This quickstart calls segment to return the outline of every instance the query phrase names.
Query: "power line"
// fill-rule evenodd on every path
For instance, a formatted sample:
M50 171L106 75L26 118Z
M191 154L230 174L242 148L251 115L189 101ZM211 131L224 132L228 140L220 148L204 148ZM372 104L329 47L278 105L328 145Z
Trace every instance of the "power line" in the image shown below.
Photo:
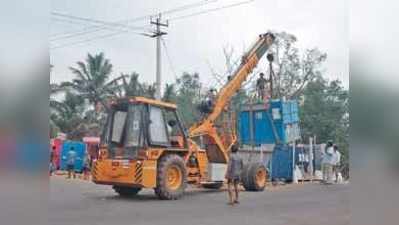
M160 13L164 15L169 14L175 13L181 11L193 8L202 6L213 3L217 2L219 0L204 0L199 2L188 4L183 6L168 10L161 12Z
M86 28L78 30L67 32L61 33L56 35L52 35L55 37L69 35L73 34L78 33L84 32L91 33L108 29L108 26L100 25L90 25L92 26L87 26ZM146 19L150 19L150 16L144 16L136 18L138 20ZM121 21L116 21L116 23L126 23L129 21L125 20L119 20ZM85 25L87 25L86 23Z
M165 55L166 55L168 60L169 66L172 72L175 76L176 77L178 77L173 63L169 54L168 49L165 42L165 39L161 38L162 43L165 50Z
M72 19L74 20L83 21L100 24L106 26L115 27L120 27L130 29L138 29L138 27L136 27L120 23L114 22L108 22L100 20L87 18L75 16L65 14L54 12L50 13L55 16Z
M92 41L100 39L103 39L119 35L123 33L129 33L134 34L143 35L143 33L133 32L127 30L122 32L120 31L103 35L101 35L86 39L78 41L72 42L67 43L54 46L55 47L50 47L50 50L62 48L76 45Z
M249 1L244 1L236 3L223 6L210 9L194 13L186 15L170 18L169 21L182 19L194 16L205 14L212 12L221 10L238 6L246 4L248 4L255 1L256 0L247 0Z
M87 34L104 30L115 30L115 26L120 27L127 28L131 30L137 30L144 29L146 26L138 27L132 27L128 25L119 23L123 22L129 23L127 22L139 21L144 19L151 18L154 14L138 17L133 19L125 20L117 22L108 22L95 19L86 18L75 16L65 14L57 12L52 12L52 14L55 18L54 19L59 21L63 19L65 22L76 23L75 21L83 21L92 23L96 23L98 25L93 25L79 31L70 33L71 32L65 32L67 33L57 35L56 37L51 40L56 41L65 39L69 39L78 36L86 35ZM128 31L121 30L121 31L103 35L96 36L91 38L68 43L57 45L50 49L56 49L75 45L99 39L102 39L115 36L121 33L125 33ZM189 9L205 5L219 1L217 0L204 0L202 1L193 3L185 5L172 9L164 11L161 13L170 14ZM131 32L131 33L144 35L144 33ZM57 17L63 17L61 19Z
M94 32L92 31L88 31L82 30L84 31L74 33L67 35L60 36L52 38L50 38L50 41L57 41L61 40L74 38L80 36L86 35ZM105 28L101 28L95 30L97 31L106 30L118 31L125 32L126 30L118 28L114 28L109 27ZM132 30L140 30L144 31L145 29L150 27L148 25L144 25L146 26L137 27L137 29L129 29Z
M168 10L160 12L162 14L170 14L189 9L206 5L208 4L217 2L219 0L202 0L202 1L189 4ZM158 15L154 13L155 14L151 14L134 18L132 19L122 20L114 22L115 23L128 23L137 22L143 20L149 19L152 17ZM88 33L90 33L100 31L106 29L104 26L98 26L94 26L88 27L82 31L82 30L77 31L72 33L80 33L84 31ZM60 35L71 35L71 33L72 32L67 32L63 34ZM92 21L91 18L90 21Z

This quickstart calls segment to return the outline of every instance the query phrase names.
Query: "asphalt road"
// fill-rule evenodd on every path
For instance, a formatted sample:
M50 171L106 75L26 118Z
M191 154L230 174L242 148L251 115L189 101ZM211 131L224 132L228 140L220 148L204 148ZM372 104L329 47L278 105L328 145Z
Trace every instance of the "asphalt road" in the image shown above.
M315 184L307 184L289 185L278 187L271 187L261 193L241 192L241 204L234 206L227 205L227 194L223 191L214 191L199 189L189 190L183 199L172 201L162 201L157 199L151 190L141 191L137 197L130 199L124 199L115 194L110 186L102 186L79 180L67 180L62 177L53 177L50 181L50 225L177 225L181 224L194 225L222 225L226 224L253 225L259 224L266 225L338 225L349 224L350 213L349 208L349 185L345 184L326 186Z

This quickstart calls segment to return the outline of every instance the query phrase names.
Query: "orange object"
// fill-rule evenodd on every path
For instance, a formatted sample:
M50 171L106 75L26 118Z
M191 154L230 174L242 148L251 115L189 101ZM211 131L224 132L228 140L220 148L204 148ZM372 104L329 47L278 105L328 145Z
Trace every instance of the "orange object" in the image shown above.
M228 161L228 151L237 141L236 132L230 120L234 120L234 114L229 114L220 124L216 121L225 110L231 98L238 90L241 85L256 66L259 60L272 44L274 37L270 32L259 36L258 40L244 56L240 66L228 82L220 91L215 99L212 112L201 121L193 125L187 133L179 118L176 105L169 103L143 97L130 97L110 100L111 108L105 128L98 159L94 161L92 171L93 181L98 184L111 185L121 195L135 195L143 188L153 188L160 199L176 199L182 196L187 184L205 185L209 187L221 188L223 180L211 180L210 173L219 168L218 173ZM251 182L256 183L259 190L263 188L262 184L266 181L266 172L263 168L256 170L251 167L255 178L258 182ZM209 167L211 163L218 166ZM208 172L209 168L214 170Z

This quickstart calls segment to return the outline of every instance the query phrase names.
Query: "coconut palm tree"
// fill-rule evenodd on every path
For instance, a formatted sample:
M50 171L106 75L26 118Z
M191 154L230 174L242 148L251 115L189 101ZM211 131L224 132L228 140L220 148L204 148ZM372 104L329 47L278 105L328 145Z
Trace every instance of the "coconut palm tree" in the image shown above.
M106 99L114 95L114 94L118 89L118 81L122 79L122 76L118 77L114 79L110 80L110 76L112 71L112 65L109 60L105 58L103 53L98 53L100 54L94 55L88 54L88 55L84 62L80 61L77 62L77 67L70 67L70 69L77 77L71 81L73 82L64 82L61 86L71 88L79 94L90 102L96 108L100 104L107 111L110 109L106 103Z
M130 74L121 74L122 79L123 83L118 87L120 87L118 95L120 97L126 97L131 96L129 97L136 96L142 96L144 91L142 86L139 81L139 74L135 72L133 72L129 75ZM129 81L125 78L130 77Z
M49 103L50 111L52 112L56 111L60 111L64 109L64 104L63 104L55 98L56 95L64 91L64 90L60 85L54 84L50 84L50 90Z
M84 122L84 114L85 108L84 101L83 97L80 96L69 91L66 91L65 95L65 99L61 102L59 102L60 107L50 115L50 119L55 126L61 131L68 134L72 132L78 126Z
M175 85L173 84L166 84L163 96L163 98L162 100L166 102L176 102L177 94L176 95Z

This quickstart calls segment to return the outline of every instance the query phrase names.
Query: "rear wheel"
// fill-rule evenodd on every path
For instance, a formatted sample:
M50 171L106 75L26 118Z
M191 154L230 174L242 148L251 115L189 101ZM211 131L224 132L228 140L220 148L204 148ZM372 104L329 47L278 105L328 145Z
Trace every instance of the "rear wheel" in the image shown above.
M160 199L167 200L177 199L181 197L184 193L186 186L186 172L185 165L183 159L179 156L174 154L170 154L165 156L161 158L158 164L157 173L157 185L155 189L154 188L155 192Z
M113 189L122 197L131 197L136 196L141 189L141 188L128 187L122 186L113 186Z
M208 189L219 189L223 186L223 182L220 182L216 183L212 183L202 184L202 187Z
M267 171L265 167L262 163L251 163L246 166L243 171L242 178L242 182L244 187L246 191L263 191L266 185L268 175Z

